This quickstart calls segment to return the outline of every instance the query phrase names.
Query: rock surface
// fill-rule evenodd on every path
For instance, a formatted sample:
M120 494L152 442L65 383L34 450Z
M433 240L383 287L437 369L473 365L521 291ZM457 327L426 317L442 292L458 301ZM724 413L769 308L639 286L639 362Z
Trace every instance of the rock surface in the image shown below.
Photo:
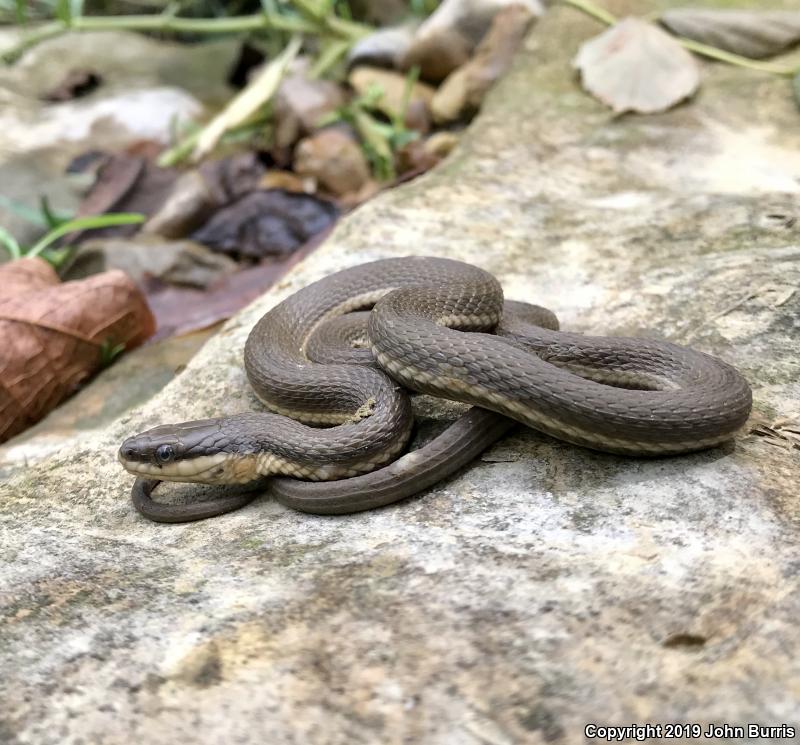
M524 430L508 438L457 477L419 497L376 512L325 519L291 512L263 496L242 511L208 523L172 527L143 522L128 502L131 481L114 459L122 437L162 422L216 415L256 406L241 367L241 347L255 319L283 297L331 271L381 257L421 252L470 260L496 273L510 295L553 307L567 330L661 336L718 355L739 367L754 385L754 423L799 418L800 279L800 128L784 79L705 63L702 94L691 103L657 116L618 118L578 88L570 62L581 42L598 32L597 23L562 5L535 26L509 75L489 94L483 110L450 158L428 175L379 197L344 220L323 247L273 290L229 322L161 393L126 412L100 432L63 437L61 451L38 456L32 440L0 488L0 739L9 743L334 743L429 743L440 745L584 742L584 725L676 721L799 726L800 653L798 576L800 451L746 431L731 446L684 457L640 460L593 453ZM645 2L615 0L614 13L644 15L656 9Z

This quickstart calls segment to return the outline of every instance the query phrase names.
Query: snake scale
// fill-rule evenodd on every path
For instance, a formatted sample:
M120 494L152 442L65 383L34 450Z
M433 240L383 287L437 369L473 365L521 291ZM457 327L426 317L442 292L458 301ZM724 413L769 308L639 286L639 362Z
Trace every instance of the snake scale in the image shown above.
M269 412L249 412L229 417L158 426L124 441L118 455L124 467L138 476L133 489L134 505L147 517L162 522L181 522L209 517L245 505L254 495L238 494L179 506L153 500L153 486L165 480L218 484L247 483L269 475L276 499L291 507L320 514L348 513L384 505L419 492L462 467L518 422L568 442L602 451L631 455L675 454L712 447L729 439L745 423L751 408L751 389L735 368L707 354L670 343L639 338L588 336L560 331L553 313L536 306L504 300L501 286L492 275L470 264L441 258L409 257L381 260L340 271L306 287L274 307L258 321L246 341L244 359L248 380ZM421 449L402 455L412 432L413 418L407 389L475 405L447 430Z

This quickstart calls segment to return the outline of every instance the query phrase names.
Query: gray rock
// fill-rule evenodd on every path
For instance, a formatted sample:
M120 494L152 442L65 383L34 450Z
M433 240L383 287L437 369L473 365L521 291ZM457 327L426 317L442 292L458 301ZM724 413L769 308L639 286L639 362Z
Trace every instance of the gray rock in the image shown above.
M418 24L414 22L395 27L380 29L358 40L351 48L348 54L348 64L352 67L359 65L367 65L391 68L399 68L404 57L407 53Z
M73 157L88 150L115 150L142 138L169 142L175 121L184 122L203 111L204 105L221 106L231 94L225 79L238 51L239 41L231 39L193 45L170 44L125 31L86 34L67 34L47 41L31 49L13 67L0 66L0 181L3 196L36 208L40 194L47 194L54 209L73 211L81 199L78 186L63 173ZM100 73L103 83L87 97L55 104L42 102L41 97L59 84L70 70L85 69ZM0 223L25 243L41 233L0 204ZM11 46L11 42L0 36L0 45Z
M154 236L140 234L129 239L97 239L83 242L77 250L64 279L77 279L110 269L121 269L139 283L149 275L171 284L200 288L206 288L220 278L237 270L237 263L226 256L215 253L204 246L189 240L172 241Z
M337 84L331 81L312 78L308 77L307 65L303 65L283 81L277 92L274 104L275 127L274 142L276 148L285 148L293 146L300 137L314 132L323 118L344 104L345 98L343 91Z
M284 510L265 494L244 510L211 522L182 526L150 525L135 514L128 499L131 480L114 458L124 436L162 422L216 415L256 406L241 367L242 345L256 318L288 294L331 271L381 257L422 252L470 260L498 274L511 298L527 298L555 309L564 328L596 333L640 333L693 345L739 366L755 387L754 423L799 418L800 234L797 206L800 141L796 112L784 80L720 65L706 66L702 97L659 116L617 118L579 88L569 62L582 42L599 31L596 22L569 8L555 7L536 25L509 74L489 94L482 112L449 158L426 176L380 196L344 219L324 246L276 287L228 323L156 397L132 408L101 431L63 439L61 450L37 462L18 458L0 491L0 670L0 739L29 743L318 743L583 743L586 723L716 722L800 725L797 559L800 542L800 452L746 431L731 446L689 456L648 460L592 453L524 430L508 438L455 478L419 497L379 511L338 518L318 518ZM614 11L646 16L654 5L623 0ZM442 416L447 408L430 403L427 416Z

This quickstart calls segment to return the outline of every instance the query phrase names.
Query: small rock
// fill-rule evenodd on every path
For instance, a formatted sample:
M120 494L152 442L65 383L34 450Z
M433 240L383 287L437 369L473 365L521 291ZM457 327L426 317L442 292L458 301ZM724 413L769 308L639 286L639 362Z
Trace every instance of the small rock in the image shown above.
M441 82L454 70L467 62L473 46L467 38L456 30L443 28L415 38L401 65L401 69L408 69L414 66L419 66L421 78L436 83Z
M143 226L143 232L169 238L179 238L186 235L195 227L200 226L214 204L210 188L199 171L190 171L179 177L163 205Z
M379 182L371 178L365 184L358 192L352 192L344 195L338 199L338 203L345 209L350 210L367 201L380 192L383 187Z
M181 238L200 226L207 220L210 212L258 188L265 169L254 152L244 152L220 159L207 161L197 170L186 172L178 178L159 210L145 224L143 232L155 234L170 238Z
M111 269L120 269L140 284L146 277L155 277L168 283L204 289L221 277L237 270L237 264L230 258L214 253L204 246L188 240L171 241L152 236L139 236L129 239L100 239L87 241L79 246L64 279L79 279Z
M404 124L406 128L413 130L422 134L426 134L430 131L432 124L432 117L429 106L426 102L420 99L410 100L406 110L404 120Z
M329 227L338 218L338 209L331 203L306 194L294 194L278 190L252 192L220 210L201 228L192 234L192 239L222 253L257 260L267 256L284 256L293 252L309 239Z
M258 187L265 190L272 189L281 189L288 192L297 193L313 193L315 185L313 179L309 178L302 179L294 173L287 171L275 170L270 170L263 174Z
M312 79L307 76L307 64L296 66L294 72L283 81L277 92L274 104L275 129L274 142L276 148L287 148L292 146L303 136L309 134L318 129L321 118L342 106L345 100L344 94L337 84L327 80Z
M402 110L407 82L406 77L398 72L371 67L362 66L353 70L348 77L348 81L358 94L364 95L372 87L378 87L383 93L376 103L377 108L390 117L394 117ZM414 82L409 99L409 104L420 102L427 108L433 98L435 91L431 86L420 82Z
M338 128L328 128L300 141L295 149L294 169L300 176L313 177L325 191L337 196L359 191L367 182L370 177L369 167L365 156L360 146L349 136Z
M447 131L441 131L432 135L425 140L424 145L427 151L441 159L445 158L452 151L459 141L459 137L456 133Z
M435 12L420 26L402 63L403 69L419 64L422 78L435 82L441 81L454 70L464 64L487 31L495 15L506 6L516 4L525 6L535 17L543 14L543 8L539 0L444 0Z
M478 46L472 59L449 75L438 89L431 104L431 109L435 122L440 123L452 121L479 108L485 94L491 87L509 68L514 55L535 17L528 7L520 4L504 7L494 18L487 34Z
M410 178L423 173L430 169L438 163L440 159L437 155L427 149L422 141L417 140L409 143L399 150L397 157L397 166L400 176L405 179Z
M353 67L360 65L391 68L399 68L403 59L407 53L418 25L417 23L410 23L402 26L380 29L359 40L352 46L348 55L348 66Z

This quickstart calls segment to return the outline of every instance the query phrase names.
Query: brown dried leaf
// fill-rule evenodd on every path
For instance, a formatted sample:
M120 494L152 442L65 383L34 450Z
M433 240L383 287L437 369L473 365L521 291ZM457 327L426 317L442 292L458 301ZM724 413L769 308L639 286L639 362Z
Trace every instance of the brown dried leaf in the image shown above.
M280 190L253 191L215 213L205 224L191 235L191 239L216 251L241 258L257 260L269 256L285 256L300 248L305 242L332 225L340 212L334 204L311 195L285 192Z
M154 332L154 320L140 291L124 273L117 271L106 272L84 280L59 284L44 260L25 258L0 266L0 285L5 289L0 304L0 443L34 423L69 395L77 385L100 367L104 343L111 346L122 344L127 348L138 345ZM10 285L15 289L10 293L5 291Z
M632 111L642 113L652 113L665 110L694 93L699 84L699 70L694 58L668 34L652 24L633 18L627 18L620 21L603 33L582 44L573 65L581 71L583 87L617 112Z
M264 292L288 272L290 268L314 251L330 233L329 229L315 236L292 254L262 263L227 276L207 289L199 290L165 284L156 280L150 280L145 283L149 304L157 320L157 331L153 340L182 335L211 326L229 317Z
M59 284L59 278L52 265L45 261L28 259L26 258L0 265L0 276L2 280L2 301L36 290Z
M96 180L77 211L79 217L103 214L109 212L125 212L153 214L162 206L178 175L173 169L160 168L144 157L125 154L101 155L99 163L95 164ZM139 231L140 225L122 225L77 232L67 237L69 243L78 244L88 236L93 239L131 236Z
M737 54L756 59L777 55L800 40L800 12L790 11L751 11L680 8L666 11L660 18L661 23L678 35Z

